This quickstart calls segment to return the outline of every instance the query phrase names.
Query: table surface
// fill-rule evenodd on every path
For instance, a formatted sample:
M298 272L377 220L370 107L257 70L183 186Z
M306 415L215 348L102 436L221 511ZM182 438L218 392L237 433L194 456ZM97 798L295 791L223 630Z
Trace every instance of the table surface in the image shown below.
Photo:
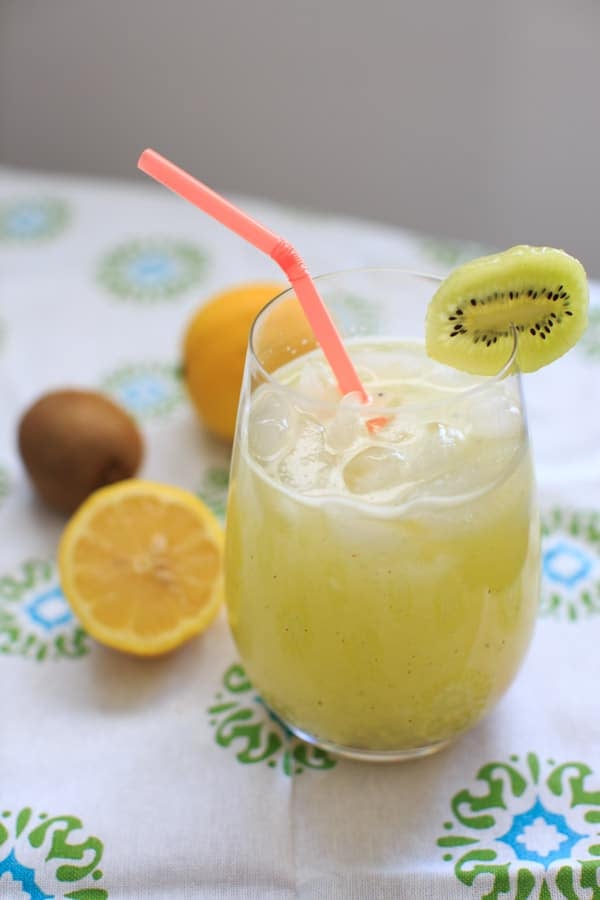
M163 659L144 661L121 656L92 642L73 618L60 590L54 556L64 520L43 507L33 496L15 450L16 423L23 409L41 392L67 383L105 390L130 409L143 427L148 449L142 475L197 491L222 517L227 489L227 453L200 428L177 378L181 333L201 299L237 282L278 276L270 261L182 202L153 186L53 177L0 168L0 673L0 898L152 898L427 898L600 898L600 721L598 704L600 617L600 291L593 284L591 325L579 346L554 366L525 379L543 519L543 592L535 638L518 679L492 715L438 756L402 766L365 765L321 755L286 734L257 701L236 656L223 614L208 633ZM441 272L483 251L477 244L454 244L402 231L246 200L247 209L297 245L314 273L364 265L396 265Z

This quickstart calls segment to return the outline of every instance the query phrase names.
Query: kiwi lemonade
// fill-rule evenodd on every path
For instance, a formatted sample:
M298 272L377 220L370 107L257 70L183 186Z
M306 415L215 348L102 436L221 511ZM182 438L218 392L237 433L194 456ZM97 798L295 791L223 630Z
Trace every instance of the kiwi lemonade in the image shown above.
M316 281L369 397L341 395L323 356L298 325L303 318L293 291L278 297L262 311L253 325L238 416L226 536L226 589L231 627L249 676L267 704L300 737L342 754L373 760L407 759L432 752L475 724L504 693L521 664L532 633L539 597L539 526L520 375L552 362L571 348L586 328L589 286L581 263L560 249L520 246L464 264L443 280L398 269L365 269L324 276Z
M237 644L253 683L271 708L298 731L319 743L365 754L432 749L473 725L493 705L514 677L530 640L538 601L539 541L531 462L517 376L482 380L432 361L420 342L367 341L348 344L354 361L373 402L368 411L352 396L339 400L330 370L314 351L279 369L272 380L255 391L241 421L228 513L226 573L230 620Z

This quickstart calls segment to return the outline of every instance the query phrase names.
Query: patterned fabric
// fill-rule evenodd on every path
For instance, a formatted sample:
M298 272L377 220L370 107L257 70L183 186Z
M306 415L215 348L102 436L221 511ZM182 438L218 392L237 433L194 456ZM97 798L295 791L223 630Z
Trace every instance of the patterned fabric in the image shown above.
M58 582L55 555L64 521L34 499L16 454L15 433L20 413L41 391L70 384L104 389L136 416L147 437L143 476L180 485L198 494L223 519L228 485L228 453L203 432L184 393L180 371L180 335L194 308L213 293L240 281L278 277L270 261L161 189L0 171L0 380L3 404L0 419L0 745L0 898L152 899L167 898L406 898L410 900L600 898L600 761L597 688L600 678L600 294L594 285L591 327L579 347L554 366L526 379L525 388L542 503L543 593L536 635L524 668L500 706L475 730L438 755L406 766L375 767L346 762L300 742L264 707L239 662L223 615L209 633L164 659L139 661L110 652L91 641L70 612ZM395 265L442 272L485 249L246 200L246 207L296 244L314 273L358 266Z

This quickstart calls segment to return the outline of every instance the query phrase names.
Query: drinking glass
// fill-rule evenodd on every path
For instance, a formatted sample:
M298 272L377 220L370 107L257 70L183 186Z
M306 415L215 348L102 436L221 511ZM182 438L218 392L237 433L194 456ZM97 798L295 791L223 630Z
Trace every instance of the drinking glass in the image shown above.
M344 271L315 281L368 389L375 387L370 405L339 395L292 290L279 295L262 310L253 325L248 348L232 464L226 540L226 594L230 625L247 674L271 711L300 738L341 755L368 760L402 760L432 753L472 727L494 706L517 674L530 640L539 601L539 525L521 382L515 363L516 336L501 370L493 376L470 376L430 360L423 346L427 306L439 283L438 278L397 269Z

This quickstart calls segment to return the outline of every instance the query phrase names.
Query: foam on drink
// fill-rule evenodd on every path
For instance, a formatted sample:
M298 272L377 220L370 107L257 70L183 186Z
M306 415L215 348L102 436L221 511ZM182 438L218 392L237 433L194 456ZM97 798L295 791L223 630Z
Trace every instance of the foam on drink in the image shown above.
M522 449L524 430L516 381L490 379L487 384L463 372L454 372L428 358L418 342L370 342L351 344L354 362L373 401L366 407L355 395L340 398L332 375L325 361L314 352L280 369L275 375L281 386L266 385L254 392L247 426L250 455L274 482L307 498L335 497L391 507L478 493L505 477ZM367 422L385 409L383 427L370 429Z

